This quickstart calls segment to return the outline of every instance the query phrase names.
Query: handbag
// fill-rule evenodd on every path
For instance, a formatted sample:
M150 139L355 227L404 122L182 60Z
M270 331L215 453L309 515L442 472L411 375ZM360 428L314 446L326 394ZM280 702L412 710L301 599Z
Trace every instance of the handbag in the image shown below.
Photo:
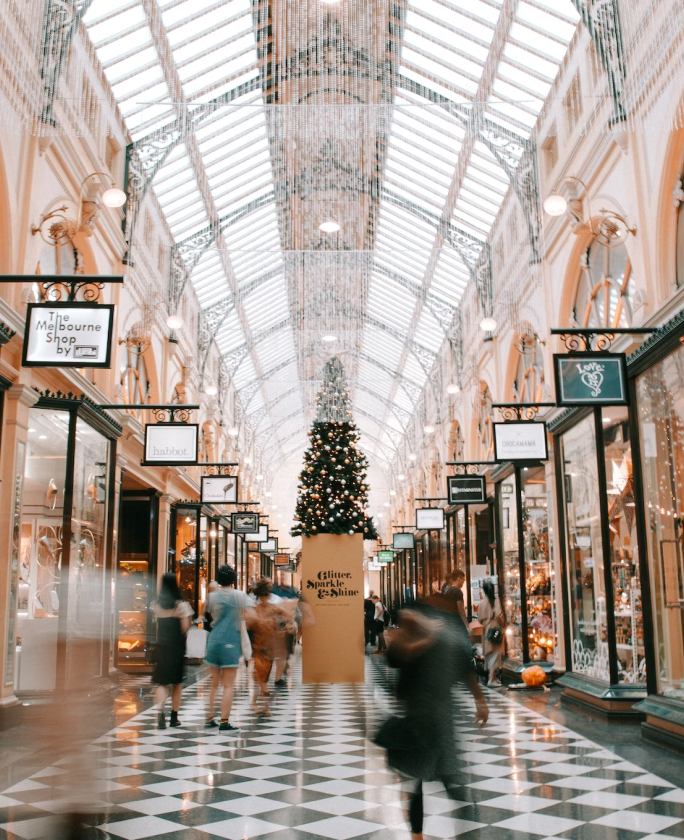
M498 626L490 627L487 633L486 639L493 644L497 645L502 643L503 639L503 631L501 627L497 625Z

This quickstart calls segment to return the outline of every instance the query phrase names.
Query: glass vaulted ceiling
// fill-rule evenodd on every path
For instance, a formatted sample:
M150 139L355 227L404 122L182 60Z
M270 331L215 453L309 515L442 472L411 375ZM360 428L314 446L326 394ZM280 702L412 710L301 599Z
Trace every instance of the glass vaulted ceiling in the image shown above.
M510 183L478 128L484 118L512 136L528 140L579 20L570 0L407 0L398 25L389 26L390 0L344 0L320 8L320 14L336 16L337 31L354 47L354 6L362 16L370 5L391 35L387 62L392 71L386 98L392 102L375 164L381 187L372 241L362 327L353 349L355 408L367 451L385 462L391 458L444 337L444 313L454 312L470 279L469 268L487 238ZM278 45L278 5L293 8L290 0L254 4L249 0L93 0L84 22L134 142L139 142L185 115L194 126L173 149L154 176L152 187L177 244L182 246L218 219L235 219L192 265L192 281L203 309L229 297L234 302L216 337L221 353L242 356L233 378L261 435L285 455L303 446L310 417L302 397L302 341L298 341L283 251L284 212L276 205L274 145L270 138L264 79L273 79L272 52L300 55L312 41L307 25L285 27ZM444 236L444 221L470 243L466 252L453 248ZM276 71L281 87L300 68L288 61ZM294 10L305 20L317 4L301 2ZM207 106L223 96L229 107ZM270 25L257 32L257 21L267 19ZM365 120L369 130L377 131L377 121ZM270 46L262 48L265 30Z

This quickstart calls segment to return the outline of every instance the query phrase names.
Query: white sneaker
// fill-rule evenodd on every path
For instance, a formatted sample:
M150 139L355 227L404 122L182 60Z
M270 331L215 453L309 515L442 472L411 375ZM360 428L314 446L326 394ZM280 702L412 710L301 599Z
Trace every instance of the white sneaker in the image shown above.
M502 683L498 680L494 680L487 683L488 688L489 687L501 687Z

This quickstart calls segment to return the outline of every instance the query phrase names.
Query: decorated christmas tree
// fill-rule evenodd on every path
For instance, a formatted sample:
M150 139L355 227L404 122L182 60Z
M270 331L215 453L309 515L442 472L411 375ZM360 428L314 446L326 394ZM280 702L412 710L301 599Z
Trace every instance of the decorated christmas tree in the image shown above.
M349 393L342 364L336 356L325 364L322 388L317 398L317 415L309 435L311 444L304 457L304 466L299 478L300 482L295 516L296 524L291 533L295 536L313 536L319 534L347 534L362 533L365 539L378 539L373 520L365 515L369 489L366 477L368 461L358 446L359 436L349 406Z

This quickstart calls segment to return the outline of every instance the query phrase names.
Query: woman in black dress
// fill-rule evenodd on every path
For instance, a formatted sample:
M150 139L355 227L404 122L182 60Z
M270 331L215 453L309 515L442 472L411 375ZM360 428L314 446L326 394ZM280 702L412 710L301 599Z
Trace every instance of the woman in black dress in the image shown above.
M166 729L166 722L164 708L170 685L172 706L170 726L177 727L181 725L178 716L181 698L185 662L186 634L190 626L193 613L192 607L182 599L175 574L166 572L162 579L157 600L151 605L157 622L157 639L155 647L154 668L151 681L159 686L155 693L155 700L159 707L158 729Z

